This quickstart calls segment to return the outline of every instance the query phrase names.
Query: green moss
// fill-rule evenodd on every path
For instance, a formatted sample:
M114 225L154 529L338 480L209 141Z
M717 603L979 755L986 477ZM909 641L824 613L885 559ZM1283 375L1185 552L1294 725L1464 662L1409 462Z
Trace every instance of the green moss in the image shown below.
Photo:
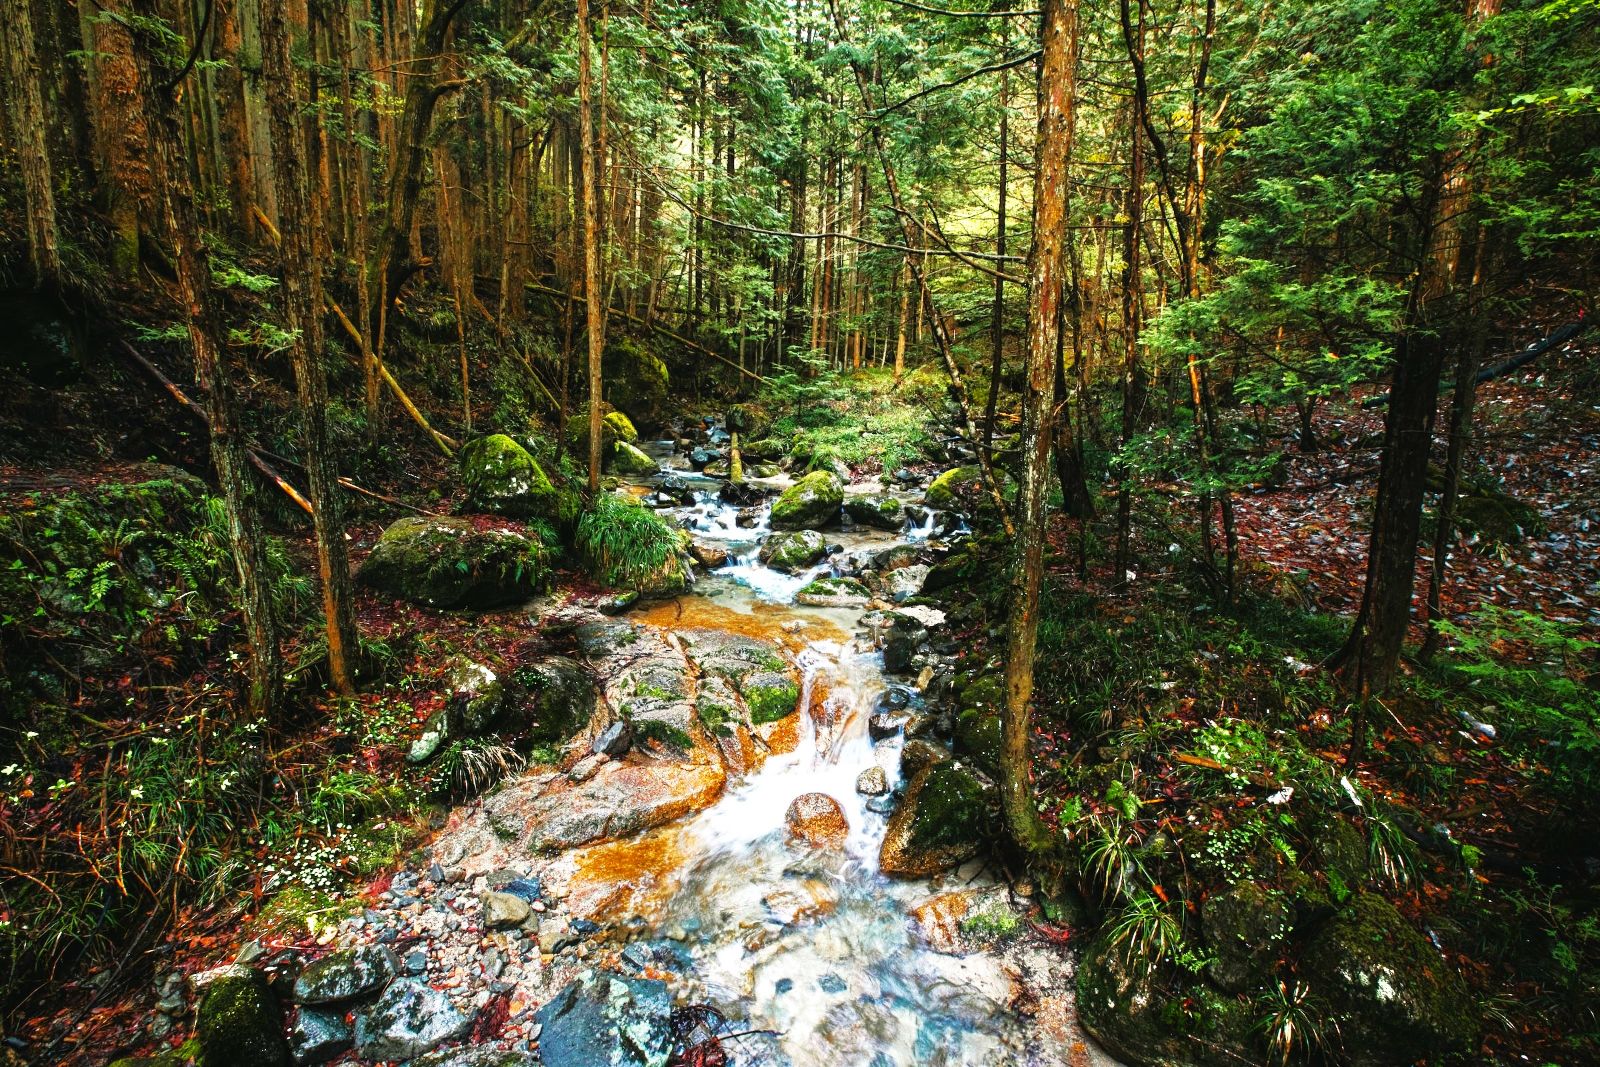
M850 497L846 499L843 506L852 521L884 530L897 531L901 529L904 519L904 509L901 501L892 495Z
M795 712L800 696L800 687L791 677L781 674L763 674L741 686L741 692L749 709L752 723L758 725L778 721Z
M1015 910L998 900L986 900L982 908L965 916L960 923L961 932L970 937L990 941L998 940L1014 936L1021 928L1021 921Z
M651 475L659 472L659 465L645 453L630 443L618 440L611 445L611 452L607 466L609 470L622 475Z
M990 820L985 790L980 782L955 762L938 763L928 769L926 779L918 793L915 817L912 824L910 842L916 849L931 850L962 847L987 838Z
M802 605L821 606L847 606L853 603L865 603L871 596L870 591L859 580L852 578L818 578L809 583L796 594L796 601Z
M470 509L521 518L555 519L560 511L559 495L554 485L531 454L506 434L495 434L469 441L458 454L457 464L466 493L466 506Z
M844 497L843 484L835 473L823 470L810 473L783 492L772 505L770 521L773 528L778 530L815 529L836 520Z
M761 562L774 569L792 573L811 566L827 556L827 543L823 535L813 530L802 530L794 532L775 534L762 545L759 555Z
M961 503L961 494L970 490L981 481L981 469L976 466L961 466L943 472L931 482L926 491L926 502L934 507L949 508L954 507Z
M981 769L990 774L997 775L1000 769L1001 735L1001 717L998 711L990 710L986 707L964 709L957 717L953 739L953 749L959 755L968 757Z
M199 1008L197 1020L197 1036L203 1062L231 1067L288 1067L290 1059L282 1028L283 1022L276 998L259 972L252 971L247 974L220 978L210 986Z
M619 336L608 343L604 356L604 367L607 399L637 422L652 424L658 421L667 406L670 378L666 364L643 343L631 337Z
M527 532L505 527L478 529L469 520L437 517L413 516L400 519L386 529L357 575L365 584L429 608L486 608L525 600L546 585L549 575L544 546Z
M693 749L693 740L684 730L663 721L650 719L639 719L632 722L635 736L644 741L652 741L682 750Z

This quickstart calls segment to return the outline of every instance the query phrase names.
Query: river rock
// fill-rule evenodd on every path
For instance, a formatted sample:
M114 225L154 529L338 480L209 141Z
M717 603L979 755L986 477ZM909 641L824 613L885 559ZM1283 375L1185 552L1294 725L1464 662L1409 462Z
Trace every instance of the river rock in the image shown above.
M726 565L730 558L730 553L725 547L708 542L696 540L690 543L689 551L692 557L700 564L709 569L716 569Z
M910 715L904 712L879 711L873 714L868 721L868 737L875 742L883 741L898 735L906 725Z
M432 1050L442 1043L464 1037L472 1025L471 1017L457 1010L446 995L417 979L406 978L394 981L373 1005L356 1015L354 1032L356 1053L369 1060L402 1061L412 1059Z
M853 522L889 531L899 531L904 524L903 505L898 498L888 495L856 496L846 498L843 504L845 512Z
M318 1005L345 1002L377 993L400 971L398 958L387 946L373 945L338 951L325 956L306 967L295 980L293 990L295 1001L300 1004Z
M480 897L483 910L483 921L485 928L493 930L517 927L523 924L531 914L530 903L521 896L506 892L487 889Z
M459 724L462 736L480 736L490 728L501 711L506 686L493 669L481 663L459 656L448 667L445 679L448 690L447 701L453 721Z
M791 839L798 839L814 847L841 847L848 836L849 825L842 807L837 800L825 794L814 792L801 795L792 802L786 813L786 821Z
M801 479L782 493L772 506L770 516L770 525L777 530L817 529L836 521L844 498L843 484L838 475L830 471L814 471Z
M321 1064L337 1058L353 1046L353 1029L342 1010L326 1010L301 1005L297 1010L288 1038L291 1055L296 1064Z
M929 569L926 565L912 564L888 571L881 577L881 596L894 603L900 604L920 594Z
M962 495L974 492L981 485L982 473L979 467L974 465L956 467L945 471L933 479L925 492L925 502L932 507L941 508L955 507L962 502Z
M289 1049L284 1037L282 1019L277 999L261 972L250 970L246 973L221 978L210 985L198 1010L196 1029L201 1055L205 1062L237 1067L288 1067L290 1059Z
M917 932L933 951L946 954L961 954L969 950L971 941L988 942L1015 932L1021 927L1021 919L1010 900L1007 888L1002 885L983 888L969 888L939 894L914 907L911 913Z
M863 607L870 598L870 592L861 582L853 578L824 578L816 579L809 583L796 594L795 600L798 604L815 607Z
M498 835L522 848L538 851L563 849L636 834L708 807L721 793L727 777L720 763L714 762L682 764L670 761L612 762L602 765L591 779L580 783L561 778L552 783L526 777L510 782L484 801L483 812Z
M923 737L915 737L907 740L901 751L900 766L902 778L908 781L914 778L925 768L949 761L954 757L948 747Z
M607 464L607 469L619 475L648 475L656 473L660 467L656 461L634 445L626 441L618 440L612 444Z
M670 380L669 368L647 343L628 336L616 336L608 340L603 357L603 378L607 398L630 417L635 424L647 430L659 425L662 412L667 411Z
M761 547L758 557L763 564L773 569L789 573L801 571L817 563L827 555L828 547L824 536L812 529L794 532L777 534L767 539Z
M873 797L881 796L889 792L889 785L887 775L882 767L875 766L863 770L857 777L855 787L857 793L864 796Z
M902 673L909 670L919 645L928 638L928 629L916 615L906 611L896 611L889 614L889 627L884 639L883 655L885 671L892 673Z
M537 518L556 520L570 503L562 498L570 497L555 486L531 454L506 434L495 434L468 441L457 455L457 466L466 494L466 509L519 518Z
M671 1000L665 982L602 973L586 975L561 989L534 1016L540 1026L539 1045L540 1061L547 1067L664 1067L671 1053Z
M1327 999L1333 1018L1338 1019L1346 1053L1354 1067L1379 1067L1432 1059L1471 1048L1478 1030L1472 999L1457 970L1382 896L1361 892L1318 932L1301 956L1299 971L1315 992Z
M796 711L801 691L799 676L776 644L760 639L716 630L696 629L681 633L689 653L701 675L722 679L733 686L747 707L750 724L758 726L785 718Z
M590 723L595 710L597 697L593 677L583 665L569 657L551 655L522 663L510 672L506 708L501 723L502 735L513 734L528 745L554 745L563 742Z
M602 449L608 449L618 441L635 445L639 436L633 422L621 411L609 410L604 413L601 426ZM587 412L580 412L569 417L567 424L567 437L574 456L587 457L589 450L589 416Z
M606 727L592 742L591 750L594 754L618 758L626 754L633 742L633 732L631 727L626 721L617 721Z
M991 784L960 764L952 761L923 768L911 781L905 795L890 818L880 850L879 865L884 874L900 877L927 877L949 869L979 854L990 836L990 804Z
M431 609L486 608L524 601L542 587L548 575L543 545L525 530L498 523L481 527L464 518L408 516L388 526L357 573L359 581L373 588Z

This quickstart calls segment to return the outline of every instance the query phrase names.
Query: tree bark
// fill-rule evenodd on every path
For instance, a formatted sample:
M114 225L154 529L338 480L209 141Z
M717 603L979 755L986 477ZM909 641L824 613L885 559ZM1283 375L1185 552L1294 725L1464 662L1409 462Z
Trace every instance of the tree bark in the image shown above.
M211 428L210 450L228 521L230 545L240 583L239 603L250 652L246 708L252 716L269 717L276 708L282 668L275 613L266 570L265 542L248 473L245 446L239 432L229 370L221 354L222 325L212 290L209 256L201 233L178 122L176 104L167 85L171 72L157 59L165 42L149 40L146 30L136 32L135 60L141 85L141 99L156 164L158 197L167 237L176 247L176 269L179 293ZM160 25L159 0L133 0L132 8L146 26Z
M261 0L263 43L262 68L274 142L273 165L278 204L295 223L284 228L279 241L282 269L280 284L286 325L293 338L288 351L296 382L308 490L314 509L313 522L324 613L324 628L330 678L337 693L354 693L359 644L337 469L327 417L328 399L324 365L323 282L311 240L323 223L319 200L311 194L306 163L307 154L291 51L287 0Z
M46 138L48 127L38 80L39 60L28 0L0 0L0 37L4 42L8 114L22 175L30 265L36 281L41 284L57 282L61 270L53 174Z
M603 358L605 339L605 306L602 286L598 223L597 189L598 171L592 102L591 35L588 0L577 0L579 63L580 116L584 258L589 387L588 414L589 438L589 469L588 486L591 494L598 494L603 460L602 442L603 402Z
M1031 783L1031 708L1040 593L1043 570L1052 441L1051 422L1056 416L1055 382L1067 233L1066 200L1075 99L1076 9L1066 0L1045 0L1042 4L1038 126L1032 248L1029 259L1028 323L1022 433L1023 456L1017 518L1017 552L1010 578L1006 666L1006 701L1002 721L1001 788L1003 810L1011 837L1028 853L1047 849L1050 838L1035 808Z
M1004 329L1004 279L997 273L994 279L991 312L991 364L983 427L982 448L991 453L1003 367ZM1009 134L1009 71L1003 69L1000 75L999 105L1000 111L997 222L995 246L998 262L1002 262L1007 250L1007 211ZM1008 35L1003 32L1002 43L1008 43ZM998 10L1005 10L1007 4L1002 4Z

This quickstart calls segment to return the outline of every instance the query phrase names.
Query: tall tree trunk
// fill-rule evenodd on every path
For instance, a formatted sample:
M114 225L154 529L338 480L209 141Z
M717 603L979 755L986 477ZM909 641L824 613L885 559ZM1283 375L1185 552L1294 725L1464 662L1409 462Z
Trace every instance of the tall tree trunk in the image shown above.
M108 263L115 279L128 284L136 280L140 264L141 219L151 213L147 202L152 185L149 166L145 159L146 127L140 108L137 78L128 30L121 21L96 15L85 5L80 5L80 29L92 103L90 114L95 150L97 200L113 231Z
M134 55L141 85L141 97L156 165L158 197L167 238L175 247L178 288L210 426L210 450L228 521L230 545L240 583L239 604L250 649L247 709L252 716L270 716L276 707L282 669L274 607L267 579L265 542L249 477L244 442L239 434L229 369L222 357L223 328L211 286L210 264L197 213L170 81L173 73L158 58L168 46L148 28L163 25L158 0L132 0L132 8L145 28L138 31Z
M262 68L274 141L273 163L278 204L296 224L285 227L279 240L282 262L281 291L286 324L294 338L288 350L296 381L304 452L323 598L324 626L330 677L335 690L344 695L354 692L359 646L337 468L328 423L328 399L323 357L323 282L311 240L322 224L319 201L310 191L306 146L291 51L288 0L261 0L263 50Z
M23 182L30 265L36 281L41 284L57 282L61 270L53 174L47 140L47 121L38 80L39 62L29 0L0 0L0 39L4 40L5 69L8 104L6 109L12 129L12 144L16 146Z
M605 338L604 293L602 286L598 223L597 189L598 171L592 103L591 36L588 0L577 0L580 105L579 132L581 140L582 197L589 388L588 412L589 436L589 469L588 486L591 494L598 493L602 471L603 387L602 375Z
M1021 441L1023 450L1017 521L1017 551L1010 578L1006 665L1006 699L1002 721L1001 790L1003 810L1011 836L1026 852L1036 853L1048 848L1049 836L1035 808L1031 783L1031 707L1040 592L1042 582L1052 441L1051 422L1056 416L1055 382L1067 234L1066 197L1075 101L1076 8L1067 0L1043 0L1038 94L1039 104L1032 248L1029 259L1028 323Z
M982 433L982 448L991 453L1003 370L1004 329L1004 279L997 273L994 279L991 312L991 364ZM997 225L995 245L997 262L1003 263L1007 250L1007 208L1009 149L1009 70L1002 70L1000 76L999 103L1000 108ZM1008 45L1010 34L1002 33L1002 45ZM1010 5L1002 3L999 9L1003 10ZM1001 20L1008 28L1010 20Z
M1124 237L1122 282L1122 319L1124 348L1121 420L1118 444L1126 450L1133 437L1145 389L1139 354L1139 335L1143 320L1144 299L1141 265L1145 167L1143 135L1145 99L1137 91L1132 98L1133 117L1130 133L1129 175L1125 209L1127 221ZM1132 565L1131 538L1131 471L1120 461L1115 468L1118 487L1113 585L1125 585ZM1144 0L1139 0L1137 23L1130 17L1129 0L1120 0L1120 18L1126 50L1142 64L1145 45Z

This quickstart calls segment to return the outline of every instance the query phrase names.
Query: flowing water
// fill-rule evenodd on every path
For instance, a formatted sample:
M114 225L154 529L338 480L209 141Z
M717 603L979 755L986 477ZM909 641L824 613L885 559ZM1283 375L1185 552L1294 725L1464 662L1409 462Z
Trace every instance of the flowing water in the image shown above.
M760 565L755 552L768 531L765 504L758 520L716 500L714 482L696 487L695 504L670 510L700 540L720 542L731 560L679 601L650 609L638 618L661 625L713 625L768 637L795 649L804 681L795 746L731 785L715 805L646 841L625 845L670 865L629 903L647 926L639 933L677 955L688 977L687 999L719 1008L737 1030L761 1031L727 1043L734 1063L814 1067L885 1067L916 1064L1037 1064L1106 1062L1067 1034L1043 1039L1039 1026L1007 1007L1017 992L1017 966L995 950L959 955L932 951L917 933L909 912L939 892L993 884L977 863L938 882L889 879L878 872L878 852L888 818L854 788L861 771L879 765L893 786L899 780L899 738L873 743L866 724L889 683L870 635L860 631L864 609L819 609L795 605L793 596L813 577L831 570L826 562L801 575L786 575ZM843 805L850 831L843 850L811 850L789 842L784 813L796 796L824 792ZM863 530L828 535L848 552L930 539L936 533L931 516L897 535ZM652 447L666 475L685 476L668 443Z

